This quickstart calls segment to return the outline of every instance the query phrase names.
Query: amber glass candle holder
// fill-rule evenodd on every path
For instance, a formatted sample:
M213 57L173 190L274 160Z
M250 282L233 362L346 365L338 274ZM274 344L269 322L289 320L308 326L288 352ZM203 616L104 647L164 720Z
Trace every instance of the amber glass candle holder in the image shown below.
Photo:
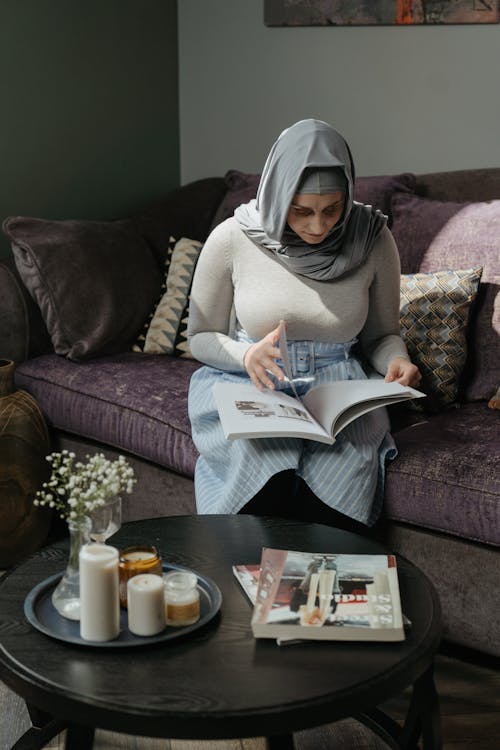
M120 604L123 608L127 608L127 583L130 578L140 574L154 574L162 577L162 564L160 555L156 547L152 545L134 545L120 550L119 561L119 578Z

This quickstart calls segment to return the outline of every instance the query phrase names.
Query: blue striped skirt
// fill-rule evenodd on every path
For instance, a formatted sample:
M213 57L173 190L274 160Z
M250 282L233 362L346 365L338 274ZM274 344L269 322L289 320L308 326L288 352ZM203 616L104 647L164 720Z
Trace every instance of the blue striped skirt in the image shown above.
M205 366L196 371L191 378L189 393L189 414L194 442L200 455L195 468L195 489L197 509L200 514L236 514L265 484L276 473L291 469L306 482L314 494L330 507L364 524L373 525L380 514L383 501L385 462L398 454L389 430L389 421L385 408L377 409L353 421L337 437L333 445L295 438L265 438L225 440L211 388L215 382L249 383L247 372L228 372ZM308 341L288 341L288 352L294 385L301 396L313 386L340 380L366 379L367 375L351 352L355 341L339 344L325 344ZM275 387L293 395L289 381L279 382L275 379Z

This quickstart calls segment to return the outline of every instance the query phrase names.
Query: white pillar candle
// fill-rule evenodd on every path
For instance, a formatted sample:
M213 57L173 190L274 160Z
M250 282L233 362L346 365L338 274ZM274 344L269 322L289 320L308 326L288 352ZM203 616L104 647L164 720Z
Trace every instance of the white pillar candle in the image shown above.
M140 574L131 578L127 583L128 627L132 633L142 636L151 636L157 634L165 628L164 586L162 577L154 574Z
M80 635L85 640L102 642L116 638L120 632L120 627L118 550L111 546L103 544L88 544L83 547L80 553Z

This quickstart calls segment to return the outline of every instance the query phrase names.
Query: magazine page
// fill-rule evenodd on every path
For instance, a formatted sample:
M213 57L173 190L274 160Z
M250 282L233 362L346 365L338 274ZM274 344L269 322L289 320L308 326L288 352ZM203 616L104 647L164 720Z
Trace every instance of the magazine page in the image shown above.
M329 431L334 441L337 434L354 419L371 410L407 399L425 397L424 393L410 387L403 386L398 383L387 383L380 377L363 380L341 381L312 388L308 393L301 398L297 393L293 382L291 368L288 356L286 328L285 323L279 341L280 354L285 374L290 383L295 396L300 401L306 406L308 411L323 427Z
M251 384L216 383L212 388L226 439L240 438L273 437L288 436L310 439L331 444L333 441L330 433L321 426L306 409L302 402L286 394L266 389L261 391Z
M352 421L371 410L409 399L424 397L425 394L413 388L394 382L386 382L382 379L338 381L333 383L318 386L310 390L302 399L309 412L327 428L329 428L333 438Z
M261 561L261 572L252 622L255 637L337 640L366 640L395 641L405 639L395 557L391 555L377 555L317 553L301 552L264 548Z

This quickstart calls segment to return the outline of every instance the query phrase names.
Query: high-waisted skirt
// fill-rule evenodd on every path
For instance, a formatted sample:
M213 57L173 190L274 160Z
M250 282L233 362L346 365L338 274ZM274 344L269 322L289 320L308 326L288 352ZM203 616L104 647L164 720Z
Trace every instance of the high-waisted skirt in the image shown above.
M333 445L295 438L259 438L228 440L224 437L212 391L213 383L220 382L249 384L250 380L246 372L227 372L204 365L192 375L189 392L189 410L193 439L199 454L195 470L195 490L197 509L200 514L235 514L278 472L293 469L307 484L314 494L331 508L367 525L373 525L380 514L383 500L385 464L398 454L390 432L388 416L385 408L376 409L351 422L337 437ZM342 380L367 379L359 360L350 353L355 341L339 344L325 344L308 341L293 341L288 343L288 352L294 384L299 394L303 396L312 386ZM277 389L293 394L288 379L281 383L271 376Z

